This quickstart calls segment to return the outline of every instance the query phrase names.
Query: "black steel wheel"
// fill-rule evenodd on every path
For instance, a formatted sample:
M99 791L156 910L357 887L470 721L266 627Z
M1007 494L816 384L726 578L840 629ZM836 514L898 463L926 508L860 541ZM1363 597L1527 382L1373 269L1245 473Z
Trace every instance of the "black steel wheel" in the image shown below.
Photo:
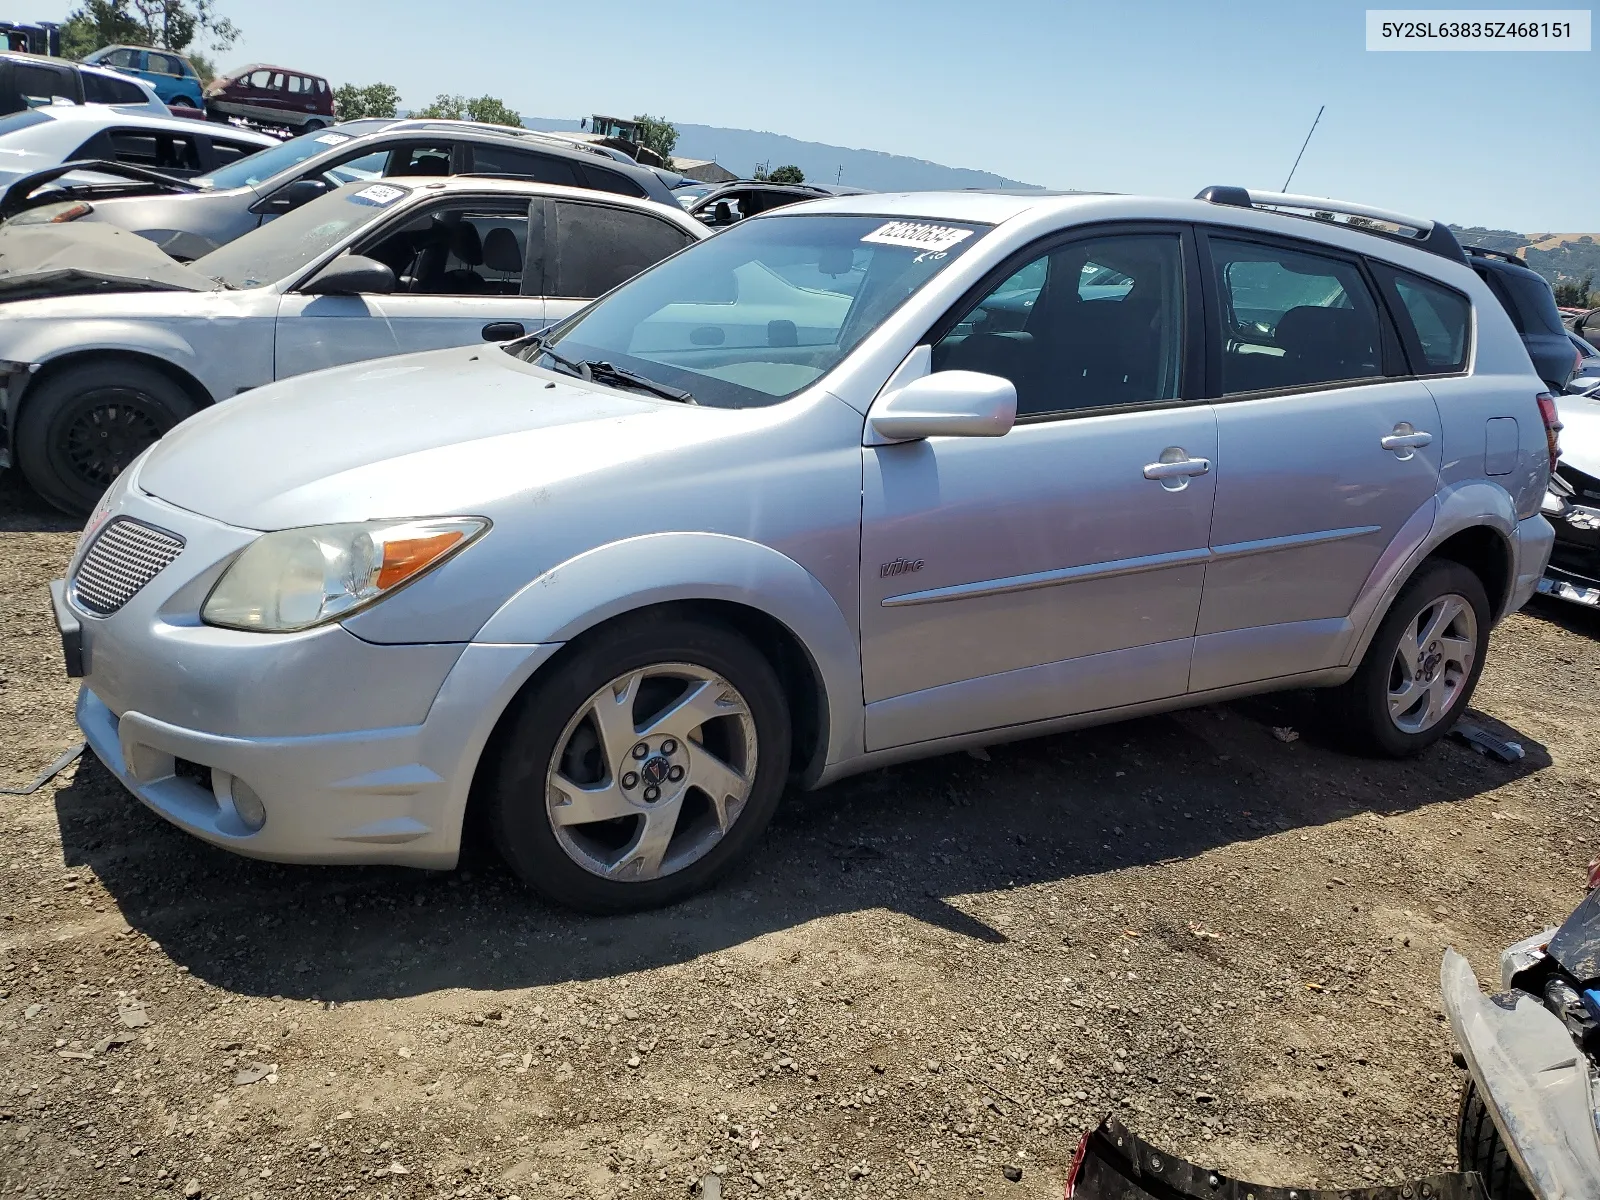
M17 427L18 463L29 483L45 501L75 516L88 513L115 478L157 439L197 409L193 400L177 383L155 369L127 361L86 362L47 376L26 393Z

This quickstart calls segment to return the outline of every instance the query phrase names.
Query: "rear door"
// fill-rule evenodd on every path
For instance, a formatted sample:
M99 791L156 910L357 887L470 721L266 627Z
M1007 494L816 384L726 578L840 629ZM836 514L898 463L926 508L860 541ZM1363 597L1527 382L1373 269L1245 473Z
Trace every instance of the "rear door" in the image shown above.
M391 225L355 247L355 252L378 259L393 268L399 285L392 295L310 296L292 292L285 295L279 309L276 368L278 378L341 364L395 354L486 342L506 341L544 327L545 301L525 290L530 220L525 197L455 197L413 213L397 228Z
M1247 231L1214 229L1201 235L1208 309L1208 382L1217 413L1216 500L1191 682L1196 692L1342 664L1349 645L1351 608L1374 569L1391 548L1410 548L1431 526L1440 473L1441 427L1433 396L1422 382L1409 377L1389 314L1361 259L1320 244L1266 238Z

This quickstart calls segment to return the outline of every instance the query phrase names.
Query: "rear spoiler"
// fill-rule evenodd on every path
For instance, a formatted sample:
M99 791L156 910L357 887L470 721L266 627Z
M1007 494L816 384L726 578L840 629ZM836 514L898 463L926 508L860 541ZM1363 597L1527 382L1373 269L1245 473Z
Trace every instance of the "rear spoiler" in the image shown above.
M89 159L65 163L26 175L10 185L0 197L0 221L30 208L63 200L88 200L118 196L167 192L190 193L205 190L191 182L134 165L101 159ZM122 177L126 182L74 184L54 189L48 196L34 197L32 193L66 175L77 171L91 171L95 173Z

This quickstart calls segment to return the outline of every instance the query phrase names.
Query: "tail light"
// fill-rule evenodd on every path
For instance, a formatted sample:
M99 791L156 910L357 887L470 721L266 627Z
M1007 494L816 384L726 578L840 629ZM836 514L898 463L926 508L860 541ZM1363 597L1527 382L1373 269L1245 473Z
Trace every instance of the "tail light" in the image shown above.
M1563 427L1557 407L1555 398L1550 392L1540 392L1536 398L1540 414L1546 432L1550 471L1554 474L1560 455L1559 434Z

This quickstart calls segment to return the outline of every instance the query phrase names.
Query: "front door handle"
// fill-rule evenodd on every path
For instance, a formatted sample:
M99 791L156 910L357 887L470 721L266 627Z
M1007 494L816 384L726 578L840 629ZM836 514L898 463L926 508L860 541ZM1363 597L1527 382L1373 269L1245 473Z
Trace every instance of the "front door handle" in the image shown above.
M522 337L525 333L525 327L521 322L513 321L499 321L486 324L481 331L483 340L493 342L507 341Z
M1206 474L1211 470L1210 459L1189 456L1181 447L1170 447L1163 451L1159 461L1144 466L1143 473L1144 478L1161 482L1163 487L1169 490L1181 490L1187 486L1189 478Z
M1379 441L1382 448L1396 453L1402 460L1411 458L1415 449L1428 446L1433 440L1432 433L1416 430L1409 422L1400 422L1395 426L1392 434L1384 437Z

